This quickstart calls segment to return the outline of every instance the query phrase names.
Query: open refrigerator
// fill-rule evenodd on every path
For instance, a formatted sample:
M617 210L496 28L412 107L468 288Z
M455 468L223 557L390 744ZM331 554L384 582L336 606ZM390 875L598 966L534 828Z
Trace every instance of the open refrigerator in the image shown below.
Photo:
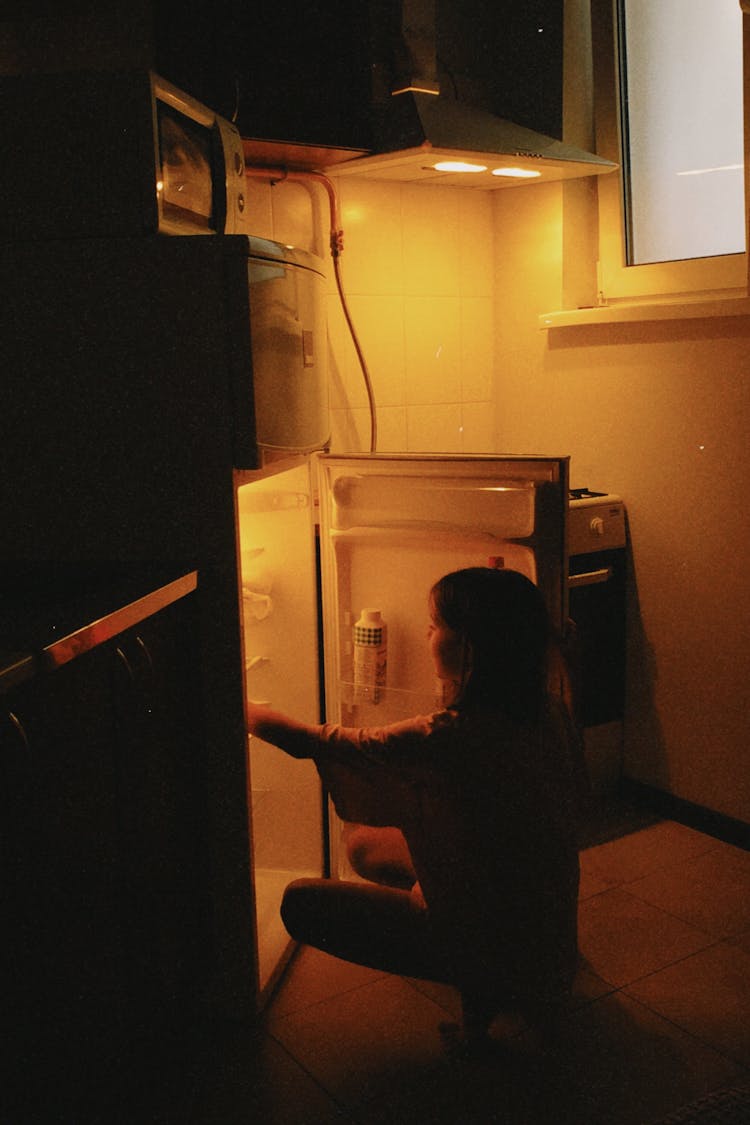
M324 720L357 726L380 725L441 706L426 642L429 588L442 574L467 566L502 566L523 572L543 590L554 623L561 626L567 614L567 564L568 458L428 455L338 455L324 453L234 474L246 695L310 722ZM254 737L247 750L260 992L269 989L292 947L278 915L285 884L297 877L348 874L341 844L342 826L325 802L313 763L294 760ZM377 608L387 626L387 674L380 691L364 693L354 679L354 626L363 608Z

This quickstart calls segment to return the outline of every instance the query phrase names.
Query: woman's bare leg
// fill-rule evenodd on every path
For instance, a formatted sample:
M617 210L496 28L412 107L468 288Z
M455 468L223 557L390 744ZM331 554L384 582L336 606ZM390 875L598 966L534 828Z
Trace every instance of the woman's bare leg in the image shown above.
M429 922L427 914L407 891L369 884L334 880L300 879L287 886L281 906L282 919L291 937L338 957L382 971L451 983L452 973Z
M349 862L356 873L376 883L409 891L417 879L409 850L405 838L399 829L390 827L370 827L362 825L347 825L343 837L346 845Z

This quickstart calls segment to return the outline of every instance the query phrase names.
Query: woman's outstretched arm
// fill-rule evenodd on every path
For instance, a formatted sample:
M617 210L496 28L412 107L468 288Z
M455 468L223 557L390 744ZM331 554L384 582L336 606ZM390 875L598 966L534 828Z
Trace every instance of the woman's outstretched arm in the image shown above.
M266 706L247 702L245 711L248 732L270 743L295 758L309 758L313 756L317 747L320 730L319 726L301 722Z

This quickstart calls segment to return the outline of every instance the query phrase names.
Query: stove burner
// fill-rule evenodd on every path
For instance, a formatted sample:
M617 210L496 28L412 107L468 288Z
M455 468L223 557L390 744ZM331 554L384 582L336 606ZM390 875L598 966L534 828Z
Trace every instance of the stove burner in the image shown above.
M571 488L569 491L569 498L572 500L576 500L586 498L593 498L605 496L606 493L589 490L586 486L581 488Z

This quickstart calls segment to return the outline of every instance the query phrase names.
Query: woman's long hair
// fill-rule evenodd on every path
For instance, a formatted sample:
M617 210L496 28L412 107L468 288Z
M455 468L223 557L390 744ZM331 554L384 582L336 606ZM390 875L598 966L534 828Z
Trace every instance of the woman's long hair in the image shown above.
M463 639L465 653L465 671L452 706L461 709L498 707L515 720L533 720L538 718L547 697L549 648L552 634L550 619L541 591L522 574L511 570L474 567L451 572L439 580L432 589L430 597L433 614Z

